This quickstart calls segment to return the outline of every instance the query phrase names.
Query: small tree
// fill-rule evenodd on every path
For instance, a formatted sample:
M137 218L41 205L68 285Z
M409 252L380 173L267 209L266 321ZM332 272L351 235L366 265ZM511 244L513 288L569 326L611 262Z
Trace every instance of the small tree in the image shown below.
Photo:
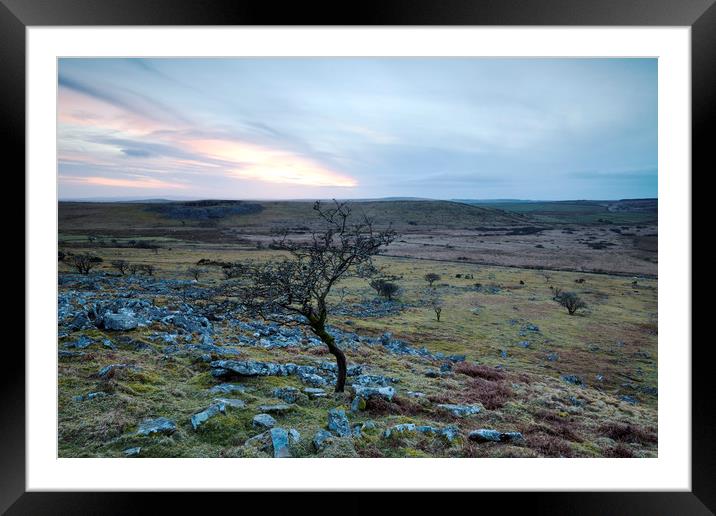
M570 315L574 315L577 310L582 309L587 307L586 303L580 299L576 293L572 292L566 292L558 294L560 295L555 299L561 306L565 307Z
M432 289L434 282L441 280L441 276L435 273L428 273L424 275L424 280L428 282L429 285Z
M70 265L76 269L78 273L88 275L90 271L102 262L101 258L95 255L88 253L83 253L81 254L73 254L66 260Z
M242 304L249 313L256 313L266 319L279 319L290 324L305 324L321 339L336 360L338 371L335 392L344 392L347 368L345 353L336 345L334 337L325 329L328 316L327 298L332 288L343 278L362 275L362 271L371 265L373 257L394 240L396 235L391 228L380 230L376 229L372 220L365 216L355 220L348 204L335 201L331 208L327 208L317 201L313 208L320 220L321 228L312 232L310 241L291 241L285 232L282 238L273 242L272 248L287 252L289 257L284 260L242 265L242 273L234 288ZM294 314L288 322L284 316L289 314Z
M232 279L241 277L245 272L245 265L236 261L235 263L227 264L222 267L222 271L225 279Z
M140 265L140 270L149 276L153 276L156 270L155 266L151 264L144 264Z
M112 266L119 271L121 275L125 275L129 270L130 263L125 260L115 260L111 262Z
M187 269L187 273L197 281L199 281L201 275L207 272L205 271L207 270L197 267L190 267Z
M426 292L426 298L429 305L435 313L436 319L439 323L444 304L442 297L439 293L435 288L429 288Z
M127 271L132 275L135 275L141 272L142 268L140 264L133 263L129 263L127 267Z
M64 261L64 260L67 255L64 251L60 250L58 250L58 261Z
M371 287L376 291L378 295L390 301L400 292L400 287L395 283L383 278L378 278L373 280L369 283Z

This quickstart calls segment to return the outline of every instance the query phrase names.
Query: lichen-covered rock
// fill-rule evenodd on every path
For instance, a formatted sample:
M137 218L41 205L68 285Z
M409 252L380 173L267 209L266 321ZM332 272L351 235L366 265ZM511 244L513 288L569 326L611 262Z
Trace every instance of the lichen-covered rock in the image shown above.
M465 417L477 414L482 411L482 407L478 405L469 405L447 404L441 404L437 405L440 409L450 412L453 415L457 417Z
M389 386L385 387L367 387L359 385L354 384L352 387L356 396L361 397L367 400L368 399L374 397L380 397L389 401L391 401L395 395L395 389Z
M253 417L252 421L252 425L257 428L269 429L275 427L276 421L272 416L268 414L263 413L257 415Z
M299 390L294 387L280 387L276 388L272 391L272 395L277 398L281 399L287 403L294 403L298 400L299 394Z
M258 410L265 413L283 413L294 409L295 405L291 404L272 404L270 405L262 405L258 406Z
M316 451L320 451L326 444L330 440L333 438L333 434L330 432L323 429L319 429L314 435L312 442L314 447Z
M171 435L177 430L176 423L164 417L160 417L153 419L146 419L140 423L137 432L140 435L147 435L160 434Z
M204 410L200 412L193 415L190 420L193 429L196 430L207 421L211 418L221 413L225 413L226 409L226 405L221 402L214 403Z
M269 431L270 433L271 441L273 449L273 454L274 458L286 458L291 456L289 448L289 439L288 432L282 428L273 428Z
M102 319L102 324L105 330L126 331L138 328L139 322L132 311L123 311L118 313L105 313Z
M502 443L509 442L513 443L522 441L524 436L519 432L502 432L492 429L478 429L470 432L468 435L468 439L473 441L485 443L486 442L500 442Z
M328 410L328 429L334 432L340 437L351 436L351 430L350 425L344 410L336 408Z

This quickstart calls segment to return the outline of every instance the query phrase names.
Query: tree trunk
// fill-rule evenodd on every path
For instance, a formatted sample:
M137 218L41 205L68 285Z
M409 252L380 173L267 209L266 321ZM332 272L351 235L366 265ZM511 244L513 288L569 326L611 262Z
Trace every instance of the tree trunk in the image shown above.
M330 353L335 357L338 370L335 392L344 392L347 373L347 361L344 353L335 343L334 339L325 329L322 325L316 327L312 326L312 329L317 336L326 344Z

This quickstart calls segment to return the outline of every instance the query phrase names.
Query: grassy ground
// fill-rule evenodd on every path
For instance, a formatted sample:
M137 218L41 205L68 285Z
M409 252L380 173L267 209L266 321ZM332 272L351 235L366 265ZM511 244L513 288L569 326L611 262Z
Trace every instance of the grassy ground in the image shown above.
M339 441L322 453L331 456L402 457L439 456L656 456L657 397L640 388L657 386L657 280L641 279L634 285L631 278L571 272L542 273L534 270L383 257L377 260L402 286L401 300L412 307L386 317L335 317L329 322L345 330L375 336L387 331L419 348L467 355L467 365L459 365L443 377L429 378L424 372L439 365L424 359L392 355L380 346L363 346L348 353L349 363L363 363L370 372L399 378L395 403L371 403L365 411L350 416L351 423L372 419L379 427L351 445ZM303 387L295 377L267 377L244 380L250 392L234 396L248 403L246 409L229 409L195 432L188 423L191 415L207 407L215 397L207 389L215 383L207 364L187 357L163 356L160 345L147 338L160 327L123 332L85 331L90 337L111 339L118 346L114 351L95 343L83 358L59 358L59 455L65 457L121 456L127 447L142 446L141 456L206 457L267 456L265 452L243 443L259 432L250 425L259 404L276 401L270 392L277 386ZM187 277L185 270L203 257L218 260L264 260L274 253L229 246L208 249L200 244L166 240L160 250L109 247L92 250L106 261L100 267L109 271L108 261L119 258L156 265L158 277ZM459 426L464 435L477 427L522 432L526 441L520 445L477 444L464 440L451 444L438 437L411 434L398 438L382 438L382 429L403 422ZM279 426L297 428L303 437L292 449L293 456L315 456L309 441L317 429L325 427L328 408L350 405L349 395L332 395L325 399L300 399L293 411L277 417ZM332 359L320 348L302 352L243 347L243 358L300 363ZM170 417L179 425L173 437L138 437L133 433L143 417ZM443 277L435 284L445 303L440 323L423 301L424 273L435 272ZM554 302L551 287L577 292L588 304L588 310L572 317ZM476 416L460 419L439 412L436 403L481 403L486 410ZM339 286L347 290L342 303L354 303L374 298L365 280L352 279ZM106 381L93 377L100 367L112 363L130 363L142 367L137 371L123 370ZM237 335L217 324L216 344L228 343ZM210 266L201 281L212 284L221 281L220 269ZM78 402L73 397L95 391L109 392L109 396ZM575 386L561 379L562 375L579 375L587 386ZM408 398L408 390L426 393L426 399ZM157 304L177 302L145 293ZM635 405L621 399L625 394L639 400ZM62 235L68 249L72 249L72 236ZM143 351L134 350L137 340L148 345ZM526 324L538 325L539 331L523 331ZM61 275L70 270L60 264ZM484 287L497 287L487 294ZM330 301L339 306L338 296Z

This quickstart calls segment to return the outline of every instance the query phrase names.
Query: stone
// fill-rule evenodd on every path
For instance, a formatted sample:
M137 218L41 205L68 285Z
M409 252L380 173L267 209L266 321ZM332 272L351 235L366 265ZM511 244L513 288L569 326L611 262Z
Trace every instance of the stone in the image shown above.
M88 337L82 334L77 340L64 344L69 348L84 349L92 345L94 341Z
M568 383L575 385L584 385L582 378L576 375L562 375L562 380Z
M308 395L314 398L317 398L326 397L326 393L324 389L311 387L303 388L303 392Z
M294 408L294 404L273 404L271 405L262 405L258 407L258 410L265 413L283 413L291 410Z
M638 402L639 401L635 398L631 396L626 395L622 395L620 398L620 400L630 404L637 404Z
M299 373L299 379L304 383L315 386L319 387L324 386L328 383L325 378L324 378L319 375L305 372L301 372L303 373Z
M288 432L282 428L273 428L269 431L273 448L273 454L274 458L285 458L290 457Z
M119 313L112 313L108 312L103 315L102 322L104 329L118 331L126 331L138 328L139 322L131 311L124 311Z
M136 456L140 455L141 447L130 447L132 448L127 448L123 450L123 453L128 457Z
M385 438L389 438L397 433L400 434L408 433L417 431L417 425L410 423L403 424L399 424L385 430L383 434Z
M546 359L549 361L558 361L559 359L559 354L555 353L549 353L548 355L547 353Z
M519 346L525 348L529 348L530 346L530 342L525 340L526 341L521 341L516 344Z
M393 379L380 375L359 375L354 381L354 385L367 386L373 387L380 386L384 387L389 386L393 383Z
M414 391L407 391L407 396L415 398L425 398L426 396L426 394L422 392Z
M282 400L288 403L295 403L299 396L299 392L297 388L293 387L281 387L273 389L272 393L273 396Z
M437 406L441 409L445 410L457 417L464 417L474 415L479 413L482 409L482 407L478 405L468 405L446 404L438 404Z
M252 425L257 428L262 428L269 429L275 427L276 421L272 416L268 414L262 413L254 416L252 421Z
M198 413L193 415L190 420L192 427L195 431L209 419L221 413L225 413L226 407L224 403L219 402L211 405L206 409Z
M300 436L301 436L300 432L296 429L295 428L291 428L288 432L289 438L292 443L298 443L300 440Z
M117 370L123 369L127 369L138 370L138 368L134 366L131 366L127 364L111 364L104 367L99 370L97 374L99 378L105 379L111 376Z
M141 422L138 427L137 434L142 435L164 434L169 436L177 430L176 423L164 417L160 417L153 419L146 419Z
M314 435L312 442L314 447L316 451L320 451L333 437L332 433L323 429L319 429Z
M244 393L249 391L245 386L241 385L226 383L215 385L208 390L213 393L217 393L230 394L235 392Z
M523 441L523 435L519 432L502 432L492 429L479 429L473 431L468 434L468 439L474 441L483 443L488 442L498 442L503 443L507 442L514 443Z
M61 358L78 358L82 357L86 355L86 353L81 351L75 351L59 350L58 353L58 357Z
M344 410L335 408L328 410L328 429L336 433L340 437L351 436L351 430L350 425Z
M395 389L392 387L366 387L359 385L354 384L352 387L356 396L366 399L374 397L380 397L389 401L391 401L395 395Z
M226 407L230 407L234 409L241 409L245 408L246 404L243 400L232 398L218 398L213 401L216 403L222 404Z
M364 398L360 396L356 396L352 401L350 411L353 412L357 412L365 409L366 405L366 402Z

